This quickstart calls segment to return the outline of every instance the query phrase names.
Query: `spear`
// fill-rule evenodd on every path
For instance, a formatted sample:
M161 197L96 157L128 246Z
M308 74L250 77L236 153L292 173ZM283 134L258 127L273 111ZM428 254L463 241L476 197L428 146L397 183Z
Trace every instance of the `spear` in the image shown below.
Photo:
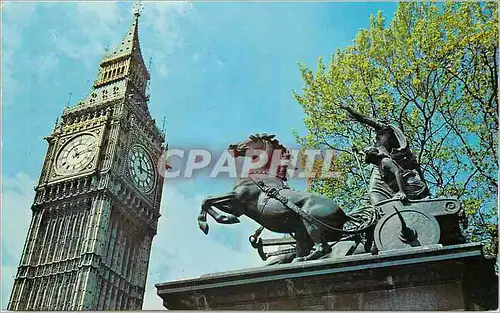
M351 148L359 170L366 189L369 194L369 190L367 181L364 175L364 171L358 158L358 154L359 152L357 148L353 145Z

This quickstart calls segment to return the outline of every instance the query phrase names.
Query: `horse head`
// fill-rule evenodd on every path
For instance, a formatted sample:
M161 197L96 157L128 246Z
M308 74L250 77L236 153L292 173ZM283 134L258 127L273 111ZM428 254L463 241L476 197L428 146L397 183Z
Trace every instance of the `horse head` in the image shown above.
M248 139L229 145L228 149L234 157L246 156L247 151L255 150L259 150L269 152L276 150L280 150L284 154L287 150L276 138L275 140L275 135L269 135L265 133L261 134L256 133L258 134L250 135Z
M275 135L270 135L265 133L261 134L250 135L248 139L229 145L228 149L235 158L248 156L246 152L252 151L252 158L257 158L258 156L254 154L257 151L262 151L267 154L267 163L260 168L253 171L250 173L264 173L269 172L273 159L273 154L278 153L280 162L278 166L278 171L276 177L286 180L286 169L291 156L289 152L275 137Z

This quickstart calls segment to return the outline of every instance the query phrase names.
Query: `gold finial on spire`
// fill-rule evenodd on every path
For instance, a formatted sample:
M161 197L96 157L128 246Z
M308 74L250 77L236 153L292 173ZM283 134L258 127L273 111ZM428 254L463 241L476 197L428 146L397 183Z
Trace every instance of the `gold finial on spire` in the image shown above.
M142 12L143 8L141 1L138 1L134 3L133 9L133 13L136 19L139 17Z

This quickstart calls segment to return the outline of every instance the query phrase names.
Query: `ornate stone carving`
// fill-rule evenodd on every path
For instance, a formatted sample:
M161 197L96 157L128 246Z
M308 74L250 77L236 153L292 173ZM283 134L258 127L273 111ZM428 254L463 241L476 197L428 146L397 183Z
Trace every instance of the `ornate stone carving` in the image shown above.
M31 229L13 290L9 310L84 310L89 309L98 310L141 309L147 265L152 237L156 232L159 204L130 186L126 179L111 168L129 151L127 145L141 141L153 154L160 150L164 139L155 127L147 107L148 97L127 79L130 74L129 67L139 62L144 69L142 81L150 78L141 60L135 53L102 60L99 76L88 96L73 107L64 109L61 119L47 139L49 146L32 208L33 214ZM91 163L79 172L61 176L53 170L54 161L61 148L78 134L91 133L97 138L98 152ZM64 286L64 293L52 301L50 306L44 306L46 297L44 291L50 294L59 286ZM139 124L133 128L134 132L127 132L126 115L130 112L136 116ZM134 89L138 103L132 103L125 98L125 91ZM137 29L137 18L132 26L133 44L138 48ZM106 292L113 289L119 290L115 293ZM78 282L85 282L85 286L79 286Z

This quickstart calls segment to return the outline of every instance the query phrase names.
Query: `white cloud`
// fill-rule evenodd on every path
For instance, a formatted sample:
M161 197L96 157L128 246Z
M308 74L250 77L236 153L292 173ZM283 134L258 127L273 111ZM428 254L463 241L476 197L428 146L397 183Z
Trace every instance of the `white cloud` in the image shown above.
M87 66L95 66L88 56L99 56L103 55L105 47L112 49L121 41L132 21L132 12L120 10L120 6L118 2L101 1L103 2L79 2L71 6L68 14L72 16L70 30L62 29L56 32L55 47L59 52L71 58L85 62ZM182 47L185 43L181 30L176 27L176 18L184 16L193 8L189 2L160 2L145 2L140 24L140 31L153 39L150 45L155 48L145 49L145 44L141 45L143 50L147 51L147 57L152 56L158 66L159 71L161 75L167 75L167 70L164 62L167 55L176 47ZM140 35L141 41L146 37ZM126 28L117 26L126 25ZM130 9L134 8L131 3Z
M27 76L20 72L20 64L32 63L33 68L37 68L38 75L43 77L50 74L62 63L59 57L67 57L82 63L89 68L96 68L96 60L103 55L106 47L112 49L121 41L132 21L132 13L124 9L123 3L106 1L98 2L53 3L35 2L2 2L2 84L3 106L11 105L18 94L29 91L23 81ZM184 46L186 41L182 35L182 31L176 26L178 17L186 16L192 9L192 5L188 2L146 2L140 28L145 34L140 38L152 38L146 45L153 48L147 50L142 43L145 58L153 57L158 74L164 76L168 74L168 69L166 63L168 55L176 48ZM29 37L25 33L28 27L41 23L45 18L42 14L48 14L46 9L50 6L61 16L71 16L62 22L55 23L50 29L42 30L42 36L46 36L46 42L51 44L49 50L44 51L37 47L30 46ZM38 50L34 57L32 53L33 49ZM133 3L124 5L131 8Z
M29 26L37 8L37 4L33 2L2 2L2 57L2 94L5 98L2 104L5 105L10 103L9 99L13 97L18 93L25 91L22 82L22 77L18 77L16 70L16 56L18 63L27 53L22 49L23 43L23 38L22 34L23 30Z
M16 24L20 27L25 27L29 25L30 19L33 15L36 9L37 4L33 2L6 2L8 1L2 3L2 9L4 18L6 18L11 22L15 20Z
M244 217L240 218L241 223L232 225L222 225L209 218L210 230L208 236L204 235L198 227L197 217L202 199L209 195L200 193L195 196L187 198L176 190L175 186L170 185L164 188L162 203L162 215L159 221L158 232L153 242L145 299L143 309L147 310L156 309L163 309L162 300L156 294L155 284L181 279L197 277L204 274L259 266L263 264L257 253L250 245L247 237L254 232L258 225L254 222Z
M6 309L20 258L31 219L31 212L30 207L33 201L35 180L24 173L19 173L13 177L4 178L2 182L2 207L1 211L2 215L2 240L2 303L1 308Z
M155 284L180 279L198 277L204 274L246 268L259 266L263 264L257 253L250 245L248 241L248 236L255 231L258 225L245 217L240 218L241 223L232 225L221 225L209 218L210 232L208 236L204 235L199 229L197 223L197 217L202 199L209 195L200 193L192 197L187 197L182 194L173 186L164 186L162 205L162 215L159 220L158 233L153 241L145 298L143 309L163 309L162 301L156 294ZM6 309L18 264L31 219L30 207L32 203L34 194L33 187L37 182L23 172L11 177L4 178L2 186L2 309Z
M53 53L46 53L48 54L44 54L38 55L31 60L32 66L32 67L37 69L36 74L43 78L51 78L52 76L52 71L58 67L60 62L59 63L59 58Z
M60 54L76 60L82 61L89 67L95 67L94 58L103 55L105 47L112 44L117 44L124 37L125 30L118 27L124 18L121 13L117 2L101 1L103 2L80 2L74 3L68 6L67 14L73 17L68 21L69 25L61 24L60 28L51 30L54 43L54 47Z
M174 19L177 16L185 16L194 8L190 2L175 1L175 2L164 1L146 2L145 1L144 6L143 14L146 24L150 26L157 32L159 37L167 37L174 27L175 22Z
M25 3L3 3L2 89L12 95L23 92L21 81L22 77L17 78L16 67L19 61L30 62L45 75L58 66L62 56L85 62L88 66L96 67L92 57L101 56L107 44L111 48L122 39L126 29L117 26L125 19L131 21L132 15L122 13L117 2L100 2L70 3L66 4L25 2ZM211 231L207 237L198 229L196 217L199 211L201 200L208 195L202 194L187 198L171 186L165 187L162 204L164 214L160 219L158 233L153 242L145 300L144 309L163 309L161 300L156 294L155 283L197 276L208 273L258 266L263 263L248 242L248 236L258 227L254 222L243 219L241 224L227 226L216 224L214 220L209 220ZM2 186L2 308L6 308L31 218L30 206L33 202L35 179L21 173L4 179ZM153 56L155 64L162 76L169 72L166 65L167 56L176 48L182 48L187 42L177 24L176 19L188 15L192 10L192 5L187 2L145 2L140 31L152 37L152 41L142 45L146 57ZM45 33L53 48L50 52L37 54L34 58L30 59L24 47L28 43L23 35L26 28L35 23L40 6L50 6L64 9L66 16L71 16L67 23L58 24L49 29Z
M76 2L76 22L80 24L81 31L89 36L99 35L101 36L110 35L114 35L116 31L116 25L121 21L122 17L119 11L118 2L105 1L107 2Z
M181 48L186 45L187 39L183 36L182 31L177 24L177 18L182 17L186 17L193 9L191 2L184 2L178 1L174 2L160 1L155 2L145 2L143 13L141 19L141 27L140 31L146 32L152 36L152 41L146 45L142 45L142 50L148 52L146 53L154 59L155 67L161 76L168 76L168 69L166 63L168 57L175 48Z

